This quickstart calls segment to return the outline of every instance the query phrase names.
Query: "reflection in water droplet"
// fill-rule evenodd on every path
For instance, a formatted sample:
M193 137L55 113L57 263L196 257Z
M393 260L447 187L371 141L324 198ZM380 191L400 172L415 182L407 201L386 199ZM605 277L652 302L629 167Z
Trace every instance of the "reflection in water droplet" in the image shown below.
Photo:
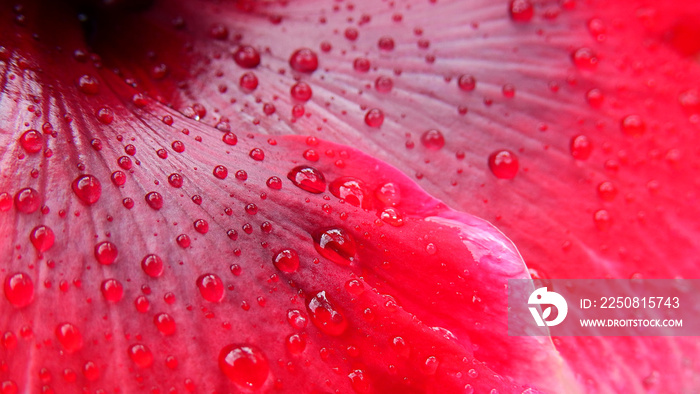
M252 390L256 390L261 388L267 379L269 374L269 367L268 362L261 350L256 347L249 345L236 345L232 344L221 349L218 359L219 368L231 381L242 388Z
M324 192L326 188L326 182L322 173L318 170L312 167L304 166L297 166L288 173L287 178L296 186L306 191L317 194Z
M313 296L307 303L307 308L312 322L316 327L327 335L336 336L343 334L349 324L343 314L328 298L325 291L320 291Z
M337 264L345 266L353 262L356 254L356 246L353 237L343 229L339 228L328 228L330 229L320 230L313 234L314 246L318 253Z

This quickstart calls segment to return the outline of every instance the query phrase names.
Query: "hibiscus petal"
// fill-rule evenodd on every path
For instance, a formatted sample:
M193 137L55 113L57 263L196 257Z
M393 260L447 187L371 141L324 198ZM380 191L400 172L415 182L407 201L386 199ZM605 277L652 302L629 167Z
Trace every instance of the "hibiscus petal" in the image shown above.
M698 248L697 162L698 86L697 46L697 4L647 4L643 2L541 2L514 12L507 2L457 1L393 3L357 2L350 4L296 1L292 4L246 4L236 8L206 3L197 5L201 18L187 20L185 31L172 34L172 64L183 66L186 84L176 88L177 75L153 89L186 114L195 104L216 115L203 120L215 125L225 118L233 128L257 126L256 131L274 134L311 132L337 142L350 143L414 176L424 188L447 203L493 221L518 245L533 275L555 278L580 277L696 277ZM678 379L697 374L692 362L698 349L695 341L675 338L585 339L558 339L556 343L590 389L608 390L679 389L696 386L694 379ZM256 90L240 91L235 83L253 75L228 56L240 45L252 46L261 54L260 65L253 68ZM289 57L301 47L316 51L319 66L313 73L289 71ZM309 85L313 93L308 101L295 100L290 90L299 80ZM211 26L226 27L228 36L211 38ZM188 15L187 4L171 10L174 14ZM152 23L163 32L169 17Z
M89 60L64 48L80 44L80 30L60 23L41 24L44 9L21 9L23 27L5 26L0 128L2 168L0 228L3 279L1 373L3 392L100 390L111 391L187 391L276 390L281 391L436 392L466 390L521 391L529 387L552 388L574 387L573 379L549 339L506 336L506 280L530 277L517 249L501 232L479 218L452 210L429 195L398 170L354 149L308 137L271 138L241 130L221 130L196 122L138 93L94 57ZM58 21L69 20L59 6L54 15ZM47 30L60 28L62 37L50 37ZM26 40L27 31L36 33L36 42Z

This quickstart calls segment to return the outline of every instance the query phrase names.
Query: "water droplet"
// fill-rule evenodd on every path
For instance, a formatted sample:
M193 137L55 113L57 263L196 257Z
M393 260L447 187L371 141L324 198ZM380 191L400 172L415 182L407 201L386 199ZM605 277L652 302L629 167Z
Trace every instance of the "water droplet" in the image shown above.
M269 188L276 190L280 190L282 187L282 182L280 178L275 176L269 177L266 183Z
M20 272L7 276L4 285L4 290L5 296L10 303L15 306L20 308L28 305L32 302L34 295L34 288L32 278L27 274Z
M366 186L361 180L351 177L341 177L330 183L329 190L334 196L354 206L369 209L371 206L371 202L369 198Z
M304 350L306 346L306 340L303 335L297 334L292 334L287 337L286 342L286 346L290 353L295 354L301 354Z
M31 188L24 188L17 192L14 198L15 205L18 211L24 213L29 214L33 213L39 209L40 202L40 198L38 192Z
M424 132L421 137L421 143L427 148L431 150L439 150L444 146L445 142L443 134L439 130L431 129Z
M378 41L378 45L379 49L386 51L391 51L395 48L395 44L394 40L390 37L386 36L382 36Z
M612 218L607 210L602 209L595 212L593 216L593 219L596 226L600 231L607 231L611 227L612 223Z
M169 315L165 313L160 313L154 316L154 323L157 327L158 331L167 336L175 334L176 329L176 324L173 318Z
M491 154L488 159L488 165L493 174L498 178L503 179L510 179L514 178L518 171L519 165L518 159L513 153L508 150L500 150Z
M97 112L96 115L98 120L102 123L106 125L108 125L112 123L114 119L114 115L111 109L105 107L101 107Z
M131 160L128 156L122 156L117 159L118 166L119 165L122 169L126 170L130 170L132 168L133 164Z
M351 235L341 228L331 228L319 231L313 234L314 246L318 253L337 264L346 266L353 262L356 254L356 247L355 242Z
M180 174L174 173L168 177L168 181L171 186L177 188L179 188L183 186L183 178Z
M181 248L187 248L190 246L191 242L190 237L186 234L181 234L176 237L176 241Z
M461 90L466 91L472 91L475 89L476 85L476 80L474 76L464 74L466 75L461 75L458 80L458 85Z
M73 181L72 188L77 197L85 204L90 205L98 201L101 195L101 185L98 179L92 175L86 174L80 176Z
M583 47L576 50L572 55L572 59L576 67L580 69L589 70L593 70L597 67L598 63L598 59L596 54L591 48Z
M303 82L298 82L291 87L290 92L292 98L296 100L305 102L311 99L313 93L311 87L307 83Z
M380 215L380 219L384 222L389 224L395 227L399 227L404 225L403 215L395 208L391 207L387 207L381 211Z
M256 390L261 388L267 379L269 374L269 365L267 360L262 351L256 347L248 345L237 345L233 344L223 347L219 354L218 362L220 370L233 382L240 387L249 390Z
M287 176L289 180L291 180L294 185L306 191L317 194L325 192L326 184L323 174L318 170L312 167L304 166L297 166L290 171Z
M639 115L633 114L634 115L629 115L622 119L621 124L621 129L624 134L631 136L640 136L645 133L646 129L646 124Z
M20 136L19 141L22 148L29 154L38 152L42 149L43 145L43 136L36 130L27 130Z
M78 80L77 84L79 89L82 93L90 95L96 95L99 91L99 83L97 79L90 75L86 74L81 76Z
M364 293L364 286L362 282L360 280L356 279L351 279L346 282L344 286L347 292L355 296L358 296Z
M223 135L222 140L228 145L234 146L236 145L238 140L236 135L230 132L228 132Z
M436 372L439 365L439 362L435 356L428 356L421 367L422 371L427 375L434 375Z
M118 255L118 251L116 245L111 242L107 241L102 242L97 244L94 249L94 254L96 259L100 264L105 265L111 265L116 259Z
M363 57L359 57L353 60L353 69L358 72L365 73L369 71L371 65L369 60Z
M589 104L590 105L595 108L599 108L602 104L604 100L604 96L603 92L599 89L595 88L589 90L586 94L586 99Z
M306 73L310 73L314 71L318 68L318 58L316 53L310 49L306 48L302 48L293 52L289 60L289 63L292 69L298 72Z
M304 329L307 325L307 319L305 315L302 311L296 309L292 309L287 312L287 320L290 325L294 328L298 330Z
M320 291L313 296L307 303L307 309L312 322L319 330L328 335L335 336L339 336L346 330L348 323L342 312L328 299L325 291Z
M609 202L614 200L618 193L617 189L613 183L609 181L604 181L598 185L597 189L598 195L602 200Z
M163 199L159 192L149 192L145 197L146 202L152 209L156 210L160 210L163 206Z
M375 89L379 92L383 93L387 93L391 91L393 88L393 81L391 78L384 76L379 76L375 81Z
M223 300L224 296L224 288L222 280L217 275L212 273L208 273L200 276L197 280L196 283L202 297L206 300L210 302L219 302Z
M205 234L209 231L209 226L207 221L203 219L197 219L193 224L195 230L201 234Z
M369 379L365 375L364 371L356 369L347 375L350 380L351 384L354 391L358 393L368 393L370 390L370 386Z
M34 228L30 234L30 240L33 246L41 253L45 252L53 246L55 240L55 236L52 230L48 227L44 225L39 225Z
M572 137L570 144L570 151L572 156L576 159L580 160L584 160L588 159L593 150L593 146L591 142L587 136L583 135L579 135Z
M246 171L242 170L238 170L235 174L236 179L243 181L247 180L248 176Z
M259 85L259 81L255 73L251 72L246 72L240 77L239 82L239 86L243 89L248 91L252 91L256 89Z
M121 186L125 184L126 180L126 174L119 170L115 170L111 175L111 179L114 185L119 186Z
M511 0L509 10L510 15L511 19L517 22L529 22L532 18L534 14L534 9L530 0Z
M471 369L467 372L469 376L469 377L473 378L477 378L479 375L478 371L474 370L476 369Z
M130 346L128 350L128 354L130 358L135 364L141 368L147 368L151 366L153 362L153 355L149 348L142 344L135 344Z
M254 48L250 46L246 45L242 45L237 48L233 55L233 59L239 66L243 68L250 69L257 67L260 63L260 55L258 51Z
M364 120L367 125L371 127L376 128L380 127L383 123L384 119L384 113L379 109L373 108L368 111L365 116Z
M284 249L276 254L273 259L273 262L276 268L283 272L290 273L295 272L298 268L300 263L299 261L299 257L296 251L292 249Z
M349 27L344 30L344 35L348 40L352 41L355 41L358 37L359 33L357 29L353 27Z
M253 148L249 153L249 155L253 160L260 161L264 160L265 155L263 150L259 148Z
M63 323L56 326L55 330L55 334L58 340L67 352L71 353L76 351L82 348L83 344L82 336L79 330L73 324L69 323Z
M107 279L102 282L101 287L101 291L104 298L108 301L113 302L117 302L121 300L123 296L123 287L121 283L115 279Z
M226 167L222 165L218 165L213 169L213 174L216 178L221 179L225 179L228 175L228 171Z
M163 262L161 258L154 254L149 254L142 259L141 266L144 272L149 276L153 278L159 277L163 274L164 268Z

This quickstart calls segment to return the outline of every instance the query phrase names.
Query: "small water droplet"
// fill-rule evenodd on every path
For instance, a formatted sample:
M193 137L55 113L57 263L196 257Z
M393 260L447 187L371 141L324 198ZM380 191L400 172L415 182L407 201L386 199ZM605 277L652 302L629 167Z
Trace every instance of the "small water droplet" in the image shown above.
M228 132L223 135L222 139L227 145L234 146L236 145L238 140L236 135L230 132Z
M384 76L379 76L375 81L375 89L379 92L383 93L387 93L391 91L393 88L393 81L391 78Z
M162 259L158 256L154 254L149 254L142 259L141 266L144 272L149 276L153 278L160 277L163 273L164 269L164 265Z
M476 80L474 76L464 74L466 75L461 75L458 80L458 85L461 90L466 91L472 91L475 89L476 85Z
M371 202L368 196L369 194L363 181L352 177L341 177L330 183L329 190L334 196L354 206L369 209L371 206Z
M82 336L79 330L73 324L69 323L63 323L56 326L55 330L55 334L58 340L68 353L72 353L82 348L83 344Z
M116 259L118 255L118 251L116 245L111 242L107 241L102 242L97 244L94 249L94 254L96 259L100 264L105 265L111 265Z
M306 340L303 335L297 334L292 334L287 337L285 344L287 348L290 353L295 354L301 354L304 350L306 346Z
M130 358L135 364L141 368L147 368L151 366L153 362L153 355L149 348L142 344L135 344L130 346L128 350L128 354Z
M572 59L576 67L580 69L589 70L594 70L597 66L599 61L597 55L591 48L583 47L576 50L572 55Z
M55 236L53 231L47 226L43 225L39 225L34 228L30 234L30 240L33 246L41 253L45 252L53 246L55 240Z
M19 308L25 307L32 302L34 295L34 286L31 277L27 274L19 272L19 273L12 274L7 276L4 285L4 291L6 299L13 305Z
M198 233L202 234L206 234L209 230L209 226L207 221L203 219L197 219L193 224L194 228Z
M228 171L226 167L222 165L218 165L213 169L213 174L216 178L221 179L225 179L228 175Z
M284 249L276 254L273 259L273 262L276 268L283 272L290 273L295 272L298 268L300 263L298 254L295 250L291 249Z
M358 296L364 293L364 286L362 282L360 280L356 279L351 279L346 282L344 286L347 292L355 296Z
M371 65L369 60L367 58L363 57L359 57L353 60L353 69L358 72L365 73L369 71Z
M379 49L386 51L392 51L395 47L395 43L392 37L384 36L378 40L378 44Z
M87 174L77 177L72 184L72 188L77 197L84 203L88 205L91 205L98 201L101 196L101 185L98 179L92 175Z
M445 140L443 134L439 130L431 129L424 132L421 136L421 143L427 148L431 150L439 150L445 145Z
M287 176L289 180L291 180L294 185L306 191L316 194L323 193L326 189L326 183L323 174L318 170L312 167L304 166L297 166L290 171Z
M380 215L380 219L384 222L389 224L395 227L399 227L404 225L403 215L395 208L391 207L387 207L381 211Z
M607 231L611 227L612 223L612 218L607 210L602 209L595 212L593 216L593 219L596 226L600 231Z
M583 135L578 135L571 138L570 151L572 156L576 159L580 160L584 160L588 159L593 150L593 146L590 140L587 136Z
M15 205L18 211L24 213L29 214L33 213L39 209L40 201L39 193L35 190L31 188L24 188L17 192L14 199Z
M233 55L233 59L239 66L243 68L250 69L257 67L260 63L260 55L258 51L254 48L250 46L246 45L242 45L237 48Z
M598 195L602 200L609 202L614 200L618 193L617 189L613 183L609 181L604 181L598 185L597 189Z
M160 313L154 316L154 323L159 331L164 335L168 336L174 334L176 330L176 324L173 318L169 315L165 313Z
M629 136L640 136L645 133L646 129L646 124L639 115L633 114L627 116L622 119L621 124L621 129L623 133Z
M320 330L327 335L336 336L342 335L347 328L348 323L342 312L328 299L325 291L320 291L307 301L307 309L312 322Z
M114 279L107 279L102 282L101 287L101 291L104 298L108 301L113 302L117 302L121 300L123 296L123 286L118 280Z
M384 120L384 116L383 112L379 109L373 108L368 111L365 116L364 120L367 125L374 128L378 128L382 125Z
M290 92L292 98L296 100L305 102L311 99L313 93L311 87L307 83L303 82L298 82L291 87Z
M90 75L86 74L80 77L77 82L78 87L81 92L88 95L96 95L99 91L99 83L97 79Z
M145 200L148 205L153 209L156 210L160 210L163 206L163 199L159 192L150 192L149 193L145 195Z
M269 188L276 190L280 190L282 187L282 182L280 178L275 176L269 177L266 183Z
M339 228L331 228L319 231L313 234L314 246L319 254L339 265L346 266L353 262L356 254L356 246L353 237L343 229Z
M246 72L240 77L239 82L239 86L243 89L249 91L253 91L259 86L259 81L255 73L251 72Z
M503 179L513 179L518 172L519 164L517 157L510 150L498 150L490 155L488 159L488 165L493 174L498 178Z
M233 382L240 387L249 390L256 390L261 388L267 379L269 374L269 365L267 360L262 351L256 347L249 345L240 345L230 344L221 349L218 359L218 364L221 371Z
M202 297L206 300L210 302L219 302L223 300L224 296L224 288L222 280L217 275L212 273L208 273L200 276L197 280L196 283Z
M509 7L509 13L512 20L518 22L529 22L533 18L534 14L534 8L530 0L511 0Z
M253 160L260 161L264 160L265 155L263 150L259 148L253 148L249 153L249 155Z
M298 72L306 73L310 73L314 71L318 68L318 58L316 53L310 49L306 48L302 48L293 52L289 60L289 63L292 69Z

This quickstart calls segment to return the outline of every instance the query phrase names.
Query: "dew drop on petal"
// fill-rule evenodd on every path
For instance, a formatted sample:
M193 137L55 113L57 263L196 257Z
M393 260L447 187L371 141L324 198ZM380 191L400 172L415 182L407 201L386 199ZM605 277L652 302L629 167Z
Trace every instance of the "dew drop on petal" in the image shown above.
M319 254L339 265L346 266L353 262L356 254L356 245L352 236L346 230L339 228L331 228L318 231L313 234L314 246Z
M239 86L243 89L248 91L252 91L256 89L259 85L259 81L255 73L251 72L247 72L242 75L239 80Z
M172 173L174 174L169 175L168 180L169 184L173 187L175 188L179 188L183 186L183 178L180 174L176 173Z
M194 228L198 233L202 234L206 234L209 230L209 226L207 221L203 219L197 219L193 224Z
M219 302L223 300L224 296L224 286L222 281L217 274L209 273L199 276L196 283L202 297L206 300L210 302Z
M576 159L580 160L584 160L588 159L593 150L593 146L590 140L587 136L583 135L578 135L571 138L570 149L571 155Z
M99 83L96 78L90 75L86 74L81 76L78 80L77 84L80 91L85 94L90 95L96 95L99 91Z
M572 59L576 67L580 69L587 70L593 70L597 67L598 63L598 58L596 54L592 49L585 47L580 48L573 52Z
M153 363L154 358L152 353L150 349L146 346L142 344L135 344L130 346L128 350L128 354L130 358L138 367L142 368L146 368L150 367Z
M296 100L305 102L311 99L313 93L311 87L307 83L303 82L298 82L291 87L290 92L292 98Z
M163 199L160 193L156 192L149 192L149 193L145 195L145 200L146 202L149 206L150 207L155 210L160 210L163 206Z
M261 388L267 379L269 374L269 365L267 360L262 351L256 347L249 345L242 345L230 344L221 349L218 359L218 364L220 369L230 380L241 388L249 390L257 390Z
M213 174L216 178L221 179L225 179L228 175L228 171L226 167L222 165L218 165L213 169Z
M123 286L118 280L114 279L107 279L102 282L101 287L101 291L104 298L108 301L112 302L116 302L120 301L123 297Z
M461 90L466 91L472 91L475 89L476 85L476 80L474 76L464 74L466 75L461 75L458 79L458 85Z
M384 76L380 76L376 78L375 83L375 89L379 92L383 93L387 93L391 91L393 88L393 81L391 78Z
M55 236L53 231L47 226L43 225L39 225L34 228L30 234L30 240L33 246L41 253L45 252L53 246L55 240Z
M282 182L280 178L275 176L271 176L266 182L266 185L270 188L276 190L280 190L282 187Z
M445 145L445 140L443 134L439 130L431 129L424 132L421 136L421 142L427 149L434 150L439 150Z
M55 334L59 342L66 350L70 353L74 352L82 348L83 344L82 334L80 332L77 327L70 323L63 323L56 326L55 330Z
M604 201L610 202L614 200L618 193L616 186L612 182L608 181L604 181L599 184L597 188L597 192L599 197Z
M35 190L31 188L24 188L17 192L14 198L15 205L18 211L23 213L30 214L38 210L39 209L40 201L39 193Z
M509 7L509 13L512 20L518 22L528 22L532 19L534 14L534 10L533 5L530 0L511 0Z
M159 332L166 336L175 334L176 329L176 324L173 318L169 315L165 313L160 313L154 316L154 323Z
M374 128L378 128L382 125L384 120L384 116L383 112L379 109L373 108L368 111L365 116L364 120L367 125Z
M223 135L222 140L222 141L228 145L233 146L237 145L238 140L236 135L230 132L228 132Z
M395 227L399 227L404 225L404 220L402 214L395 208L391 207L387 207L381 211L380 215L380 219L384 222L389 224Z
M329 184L329 191L336 197L354 206L369 209L371 204L368 196L369 194L363 181L352 177L340 177Z
M328 335L334 336L338 336L343 334L347 328L348 323L344 315L328 298L325 291L320 291L308 300L307 307L311 321L319 330Z
M307 319L304 313L297 309L292 309L287 312L287 320L290 325L294 328L298 330L304 329L307 325Z
M295 250L291 249L284 249L279 252L274 256L273 261L276 268L283 272L290 273L295 272L298 268L300 263L298 254Z
M306 344L306 340L303 335L297 334L292 334L287 337L285 344L288 350L291 354L301 354L305 350Z
M253 148L249 153L249 155L253 160L260 161L264 160L265 155L263 150L259 148Z
M72 184L72 188L77 197L85 204L90 205L98 201L101 196L101 184L95 176L88 174L77 177Z
M389 182L382 185L376 189L375 193L375 197L386 206L394 206L398 204L401 200L401 194L399 186L396 183Z
M237 48L233 55L234 60L240 67L244 68L249 69L257 67L260 63L260 55L258 51L254 48L248 45L244 45Z
M28 153L37 153L42 149L43 145L43 136L36 130L27 130L20 136L19 141L21 147Z
M326 189L326 183L325 178L321 172L313 167L303 166L297 166L288 173L287 178L292 181L293 184L303 190L316 194L323 193Z
M32 302L34 295L34 287L32 279L28 274L19 272L14 274L8 275L5 280L4 287L4 293L7 300L13 305L20 308L28 305Z
M355 369L347 375L351 383L353 390L357 393L366 393L370 392L370 384L368 379L363 371L359 369Z
M153 254L149 254L142 259L141 266L144 272L149 276L153 278L160 277L163 273L164 269L164 265L162 259L157 255Z
M386 51L392 51L395 47L395 43L392 37L384 36L378 40L378 44L379 49Z
M513 179L518 172L519 164L517 157L510 150L498 150L490 155L488 159L488 165L491 171L497 178L504 179Z
M115 244L108 241L104 241L97 244L94 249L94 254L96 259L100 264L105 265L111 265L116 259L118 255L118 250Z
M621 124L621 129L623 133L629 136L641 136L646 130L646 124L639 115L634 114L626 116L622 119Z
M310 73L314 71L318 68L318 58L316 53L310 49L306 48L302 48L293 52L289 60L289 63L292 69L298 72L306 73Z
M364 291L364 286L362 282L360 280L356 279L351 279L346 282L344 286L346 290L346 291L352 295L357 296L361 295Z
M612 218L607 210L602 209L595 212L593 216L593 219L596 226L600 231L607 231L611 227L612 223Z

